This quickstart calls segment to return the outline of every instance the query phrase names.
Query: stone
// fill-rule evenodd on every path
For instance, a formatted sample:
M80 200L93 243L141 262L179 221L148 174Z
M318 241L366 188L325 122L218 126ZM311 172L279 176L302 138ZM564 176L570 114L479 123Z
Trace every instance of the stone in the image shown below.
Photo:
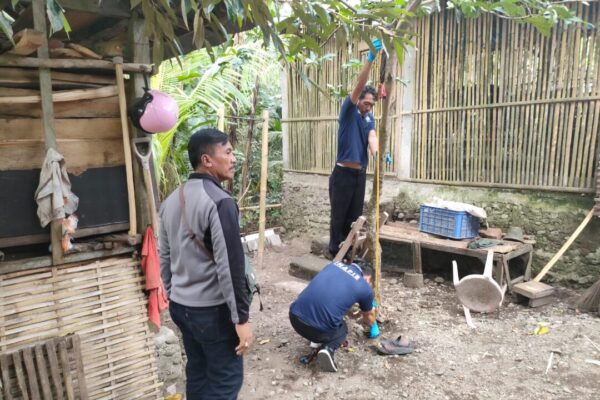
M310 250L312 254L319 256L327 256L329 252L329 236L322 236L312 240L311 244L311 248Z
M156 348L158 375L159 380L166 383L174 382L183 376L183 363L179 339L172 329L170 329L163 325L155 336L154 340Z
M329 263L329 261L325 259L311 254L308 254L300 257L296 257L291 260L289 270L289 274L296 277L307 280L311 280L323 267Z
M434 278L434 282L440 284L444 283L445 282L444 278L437 276L439 277Z

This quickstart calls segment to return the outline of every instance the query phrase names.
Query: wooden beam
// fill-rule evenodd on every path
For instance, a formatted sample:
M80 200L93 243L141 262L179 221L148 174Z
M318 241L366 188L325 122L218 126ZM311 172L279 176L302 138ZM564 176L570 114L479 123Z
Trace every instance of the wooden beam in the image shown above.
M0 274L6 274L14 272L24 271L53 266L52 265L52 256L43 256L23 260L4 262L0 262ZM132 253L137 249L134 247L128 246L124 246L108 250L101 250L64 255L64 264L77 262L101 258L130 253Z
M90 59L62 59L58 58L48 59L43 59L31 57L17 57L3 54L0 58L0 67L15 67L38 68L61 69L97 69L114 71L114 65L111 61ZM158 71L153 64L127 63L123 63L123 68L124 72L145 72L153 75Z
M51 148L56 149L57 145L54 129L54 114L52 96L52 86L50 69L45 68L39 68L39 80L42 111L42 120L46 150ZM46 2L43 0L33 0L32 8L34 23L34 29L43 33L41 46L38 49L38 59L49 59L46 20ZM62 264L63 260L62 245L62 223L58 220L52 220L50 231L51 237L52 259L53 265Z

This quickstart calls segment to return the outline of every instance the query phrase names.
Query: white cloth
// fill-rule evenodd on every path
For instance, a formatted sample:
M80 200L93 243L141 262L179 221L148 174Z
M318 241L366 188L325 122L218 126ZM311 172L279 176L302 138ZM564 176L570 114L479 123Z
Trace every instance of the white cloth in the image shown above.
M425 203L425 205L433 207L447 209L455 211L464 211L476 217L486 219L487 215L486 211L482 208L466 203L456 202L443 200L438 198L434 198L432 202Z
M51 147L47 152L40 175L40 181L37 189L35 193L35 199L38 205L37 214L40 220L41 227L44 227L54 220L65 218L66 214L71 214L77 210L79 200L77 196L71 192L71 186L66 169L64 157Z

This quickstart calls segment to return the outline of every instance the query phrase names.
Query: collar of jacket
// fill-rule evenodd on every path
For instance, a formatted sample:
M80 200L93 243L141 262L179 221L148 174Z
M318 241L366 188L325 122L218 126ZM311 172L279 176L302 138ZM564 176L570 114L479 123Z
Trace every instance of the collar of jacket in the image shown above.
M190 174L189 179L207 179L212 181L213 182L222 189L223 189L220 182L214 176L204 173L199 173L195 172Z

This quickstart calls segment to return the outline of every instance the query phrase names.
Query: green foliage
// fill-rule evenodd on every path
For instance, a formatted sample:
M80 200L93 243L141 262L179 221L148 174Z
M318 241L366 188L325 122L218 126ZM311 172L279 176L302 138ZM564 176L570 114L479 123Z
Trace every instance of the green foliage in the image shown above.
M179 119L174 129L169 132L154 136L153 149L161 196L165 197L185 179L191 171L187 153L187 142L191 133L204 126L217 126L216 112L222 104L226 107L225 115L234 113L233 105L239 116L248 116L251 106L252 92L258 79L260 86L256 114L259 118L264 109L270 112L269 170L267 204L280 202L281 192L282 168L281 112L280 65L277 60L277 55L273 49L264 49L261 42L251 38L245 44L237 45L228 44L214 49L214 61L205 50L191 53L181 59L181 66L172 60L164 62L150 85L173 96L179 104L180 112ZM249 170L250 189L245 199L245 205L258 205L260 171L260 123L256 123L252 145L253 161ZM236 123L238 141L235 151L237 161L234 194L239 194L240 178L249 120L226 118L226 132ZM257 221L254 211L243 212L244 226L251 230ZM280 213L278 209L269 209L268 214L269 224L273 224Z

